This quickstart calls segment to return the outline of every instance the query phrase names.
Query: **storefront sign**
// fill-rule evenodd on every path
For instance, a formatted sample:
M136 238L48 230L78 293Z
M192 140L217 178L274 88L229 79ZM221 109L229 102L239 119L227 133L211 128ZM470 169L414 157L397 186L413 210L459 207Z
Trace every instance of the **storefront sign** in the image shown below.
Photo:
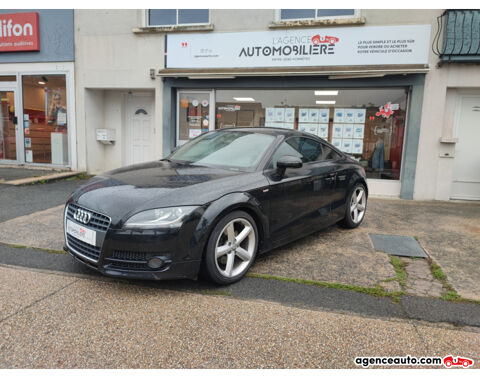
M172 34L167 36L167 68L220 68L263 67L373 65L428 64L430 33L430 25L409 25L407 26L385 26L296 30L201 34Z
M0 14L0 52L29 51L40 51L39 30L39 20L38 13L34 12L29 12L25 13Z

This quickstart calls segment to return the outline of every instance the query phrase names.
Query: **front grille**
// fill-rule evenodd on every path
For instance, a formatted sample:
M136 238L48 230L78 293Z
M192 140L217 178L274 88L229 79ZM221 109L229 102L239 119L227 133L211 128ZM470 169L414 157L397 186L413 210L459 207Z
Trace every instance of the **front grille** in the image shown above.
M89 223L85 225L97 231L103 231L103 232L107 231L110 224L111 219L107 216L81 207L72 203L68 205L67 214L67 218L77 222L74 218L74 214L76 210L81 209L89 212L92 214L91 218Z
M109 262L109 266L112 268L134 270L153 270L148 267L147 263L150 258L157 255L156 253L142 252L128 251L114 250L111 256L106 258Z
M67 233L67 243L74 253L76 252L96 262L98 261L101 251L101 247L93 246L78 239L74 237Z

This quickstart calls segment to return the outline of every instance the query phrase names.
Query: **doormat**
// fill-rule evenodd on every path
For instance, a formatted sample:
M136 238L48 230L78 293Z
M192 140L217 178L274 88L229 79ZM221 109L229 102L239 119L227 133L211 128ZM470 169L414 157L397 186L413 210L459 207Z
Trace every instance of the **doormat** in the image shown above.
M369 234L370 237L376 250L385 252L385 253L398 256L427 258L427 255L418 242L412 237L392 235L378 234Z

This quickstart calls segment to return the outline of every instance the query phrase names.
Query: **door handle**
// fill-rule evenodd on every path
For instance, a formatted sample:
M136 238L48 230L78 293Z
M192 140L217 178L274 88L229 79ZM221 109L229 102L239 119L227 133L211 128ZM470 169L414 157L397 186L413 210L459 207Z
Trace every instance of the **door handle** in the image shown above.
M331 173L329 174L328 174L326 178L325 179L325 180L330 182L335 180L336 178L336 173Z

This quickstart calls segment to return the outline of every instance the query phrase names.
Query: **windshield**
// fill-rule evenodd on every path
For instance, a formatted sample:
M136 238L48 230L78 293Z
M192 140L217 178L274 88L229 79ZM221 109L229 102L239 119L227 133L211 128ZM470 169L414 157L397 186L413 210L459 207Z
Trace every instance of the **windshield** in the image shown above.
M256 166L275 139L272 135L239 131L223 131L207 133L191 141L180 148L169 157L172 160L201 165L211 165L242 169L250 169Z

